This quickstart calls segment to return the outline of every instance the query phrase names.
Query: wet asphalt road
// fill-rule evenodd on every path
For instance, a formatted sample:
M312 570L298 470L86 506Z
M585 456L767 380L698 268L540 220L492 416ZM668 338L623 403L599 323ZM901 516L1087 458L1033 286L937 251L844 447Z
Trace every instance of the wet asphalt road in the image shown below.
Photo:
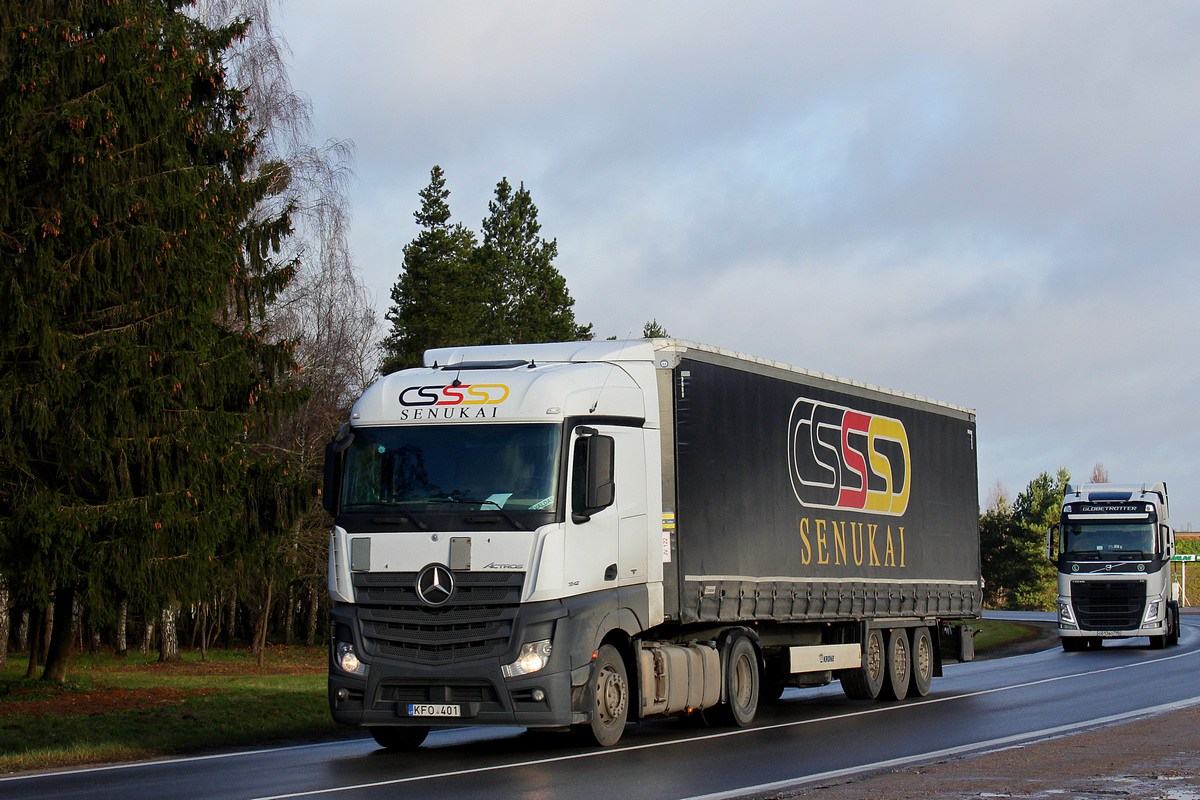
M710 730L680 718L630 725L617 748L585 748L567 734L530 734L517 729L435 731L418 751L402 755L381 750L366 739L0 779L0 797L103 800L322 798L357 800L400 797L455 800L521 798L541 800L626 797L675 799L736 797L774 792L861 771L933 760L955 754L992 750L1200 701L1200 619L1188 615L1179 647L1152 651L1142 639L1113 643L1099 651L1066 653L1057 647L1043 652L990 661L948 665L928 697L893 704L847 700L837 683L815 690L788 690L780 704L762 707L752 728Z

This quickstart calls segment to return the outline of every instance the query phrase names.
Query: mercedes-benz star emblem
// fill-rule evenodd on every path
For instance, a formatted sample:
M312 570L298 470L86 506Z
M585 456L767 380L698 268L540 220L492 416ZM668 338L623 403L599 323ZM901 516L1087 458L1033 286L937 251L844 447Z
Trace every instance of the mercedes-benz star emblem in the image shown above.
M440 606L449 600L453 593L455 587L453 574L446 566L439 564L432 564L427 566L418 574L415 587L418 597L426 604L432 606Z

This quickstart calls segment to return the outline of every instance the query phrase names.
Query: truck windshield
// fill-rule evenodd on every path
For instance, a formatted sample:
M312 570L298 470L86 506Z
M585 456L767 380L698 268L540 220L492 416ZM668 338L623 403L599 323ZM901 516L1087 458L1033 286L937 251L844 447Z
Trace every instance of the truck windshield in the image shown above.
M1148 558L1156 552L1154 530L1154 525L1146 523L1068 523L1062 525L1062 552L1064 556L1085 560L1099 560L1135 558Z
M544 424L406 426L357 428L347 452L343 479L342 510L347 513L384 510L389 506L400 506L408 510L430 510L451 507L487 510L554 512L557 508L561 429L558 425Z

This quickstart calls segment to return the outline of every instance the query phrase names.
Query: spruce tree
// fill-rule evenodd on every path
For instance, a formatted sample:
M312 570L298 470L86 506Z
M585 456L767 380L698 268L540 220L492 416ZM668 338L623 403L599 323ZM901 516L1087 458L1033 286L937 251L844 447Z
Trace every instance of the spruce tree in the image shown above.
M450 223L449 194L442 169L434 165L429 185L420 192L422 206L414 215L422 230L404 250L403 270L390 292L393 304L385 316L393 326L381 346L380 375L422 364L424 350L433 347L487 343L481 318L486 292L472 257L475 246L475 235L462 225Z
M490 288L487 335L494 343L523 343L585 340L591 338L591 326L576 325L573 307L574 301L568 292L565 279L552 264L558 253L556 240L548 241L541 237L537 209L523 183L515 192L504 177L496 186L494 201L489 202L489 217L482 222L483 241L476 254L485 283Z
M294 265L277 263L273 255L289 232L287 215L256 215L271 179L248 174L256 143L240 91L224 82L222 54L245 29L245 22L211 30L184 12L182 0L37 1L5 4L0 14L0 280L0 563L20 601L39 609L53 598L57 612L84 595L92 608L118 596L157 610L194 594L213 560L286 522L312 488L288 475L288 467L254 450L278 414L293 406L291 345L275 341L260 322L265 305L290 278ZM56 613L45 679L64 678L71 614Z

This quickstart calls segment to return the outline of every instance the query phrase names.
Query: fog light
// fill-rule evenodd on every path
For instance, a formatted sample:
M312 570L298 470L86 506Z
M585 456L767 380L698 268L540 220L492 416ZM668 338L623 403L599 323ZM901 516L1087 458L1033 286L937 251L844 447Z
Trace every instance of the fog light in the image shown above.
M539 688L533 690L531 694L532 699L536 702L544 702L546 698L545 692Z
M341 670L349 674L362 676L366 674L366 665L360 661L356 653L352 644L344 642L338 642L335 651L335 662Z
M502 667L502 674L508 678L534 673L545 667L551 652L551 640L542 640L535 642L522 644L517 660L510 664Z

